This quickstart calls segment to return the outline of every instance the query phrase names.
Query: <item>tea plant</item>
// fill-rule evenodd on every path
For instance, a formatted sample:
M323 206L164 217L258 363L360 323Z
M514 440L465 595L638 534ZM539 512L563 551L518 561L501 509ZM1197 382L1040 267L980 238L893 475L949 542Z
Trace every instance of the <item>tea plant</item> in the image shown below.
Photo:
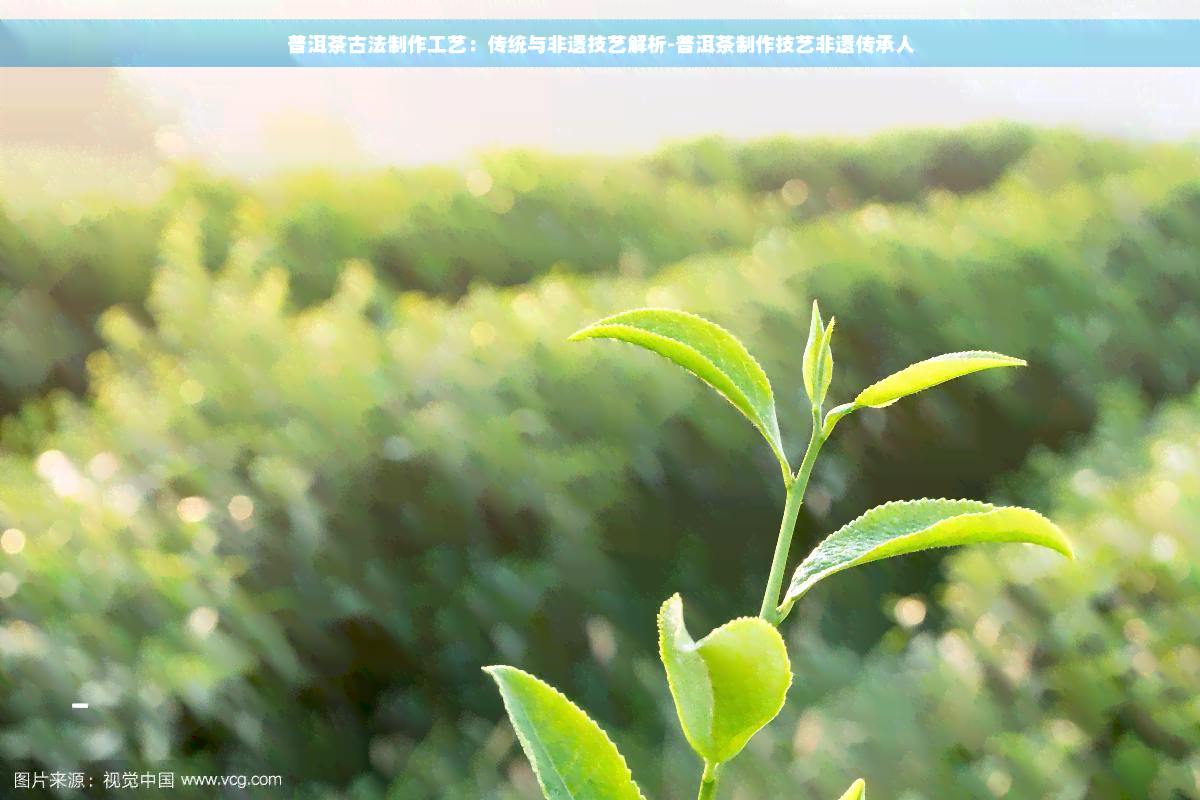
M793 675L783 639L777 629L797 601L822 578L857 565L932 548L984 542L1021 542L1041 545L1073 557L1069 542L1055 525L1034 511L967 500L928 499L887 503L871 510L824 539L798 566L785 593L780 597L793 530L817 455L840 420L860 408L884 408L904 397L967 374L995 367L1024 366L1025 361L987 351L956 352L916 363L864 389L852 401L822 412L833 374L832 338L835 319L826 326L814 301L809 335L802 359L802 378L811 406L812 434L800 467L793 474L782 445L771 386L763 370L736 337L715 324L685 312L656 309L633 310L608 317L572 335L571 341L609 337L654 351L695 374L727 398L762 433L779 462L787 492L782 523L759 616L739 618L722 625L697 642L685 626L682 600L677 593L664 603L658 617L660 652L685 738L704 763L698 799L713 798L721 769L782 709ZM497 683L518 738L548 800L641 800L641 794L617 748L597 724L559 692L533 676L509 665L485 668ZM859 778L840 800L864 800L866 784Z

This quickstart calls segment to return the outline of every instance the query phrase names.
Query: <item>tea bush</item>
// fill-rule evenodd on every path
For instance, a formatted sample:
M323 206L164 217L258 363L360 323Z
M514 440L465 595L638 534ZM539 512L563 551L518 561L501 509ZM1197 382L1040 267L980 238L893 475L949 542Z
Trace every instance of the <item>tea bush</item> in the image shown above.
M7 329L20 328L27 340L0 342L0 412L13 411L21 399L65 387L81 395L87 386L83 358L99 344L93 330L97 315L117 301L140 307L152 278L157 244L164 227L188 200L203 202L204 263L212 271L222 264L235 231L233 208L255 198L277 245L279 263L292 274L290 302L303 307L329 297L344 259L371 259L384 282L399 290L413 289L459 298L474 279L504 286L523 283L556 268L573 272L608 271L637 276L696 253L750 244L767 229L859 204L875 196L908 201L937 184L964 190L983 189L1005 171L1037 138L1031 130L1012 126L988 126L952 132L914 132L903 137L904 153L920 153L914 177L897 196L893 172L897 148L891 140L814 142L787 138L741 144L716 139L685 143L644 158L589 158L516 151L487 155L472 169L437 167L347 175L314 171L285 175L258 185L245 185L191 164L180 165L168 194L147 207L117 205L94 198L83 204L78 220L55 208L14 221L0 213L0 297ZM718 183L695 165L696 152L733 166ZM1110 145L1127 160L1137 161L1134 149Z
M459 301L393 291L368 263L346 265L330 299L296 310L268 217L243 203L227 223L240 234L214 268L203 228L212 203L176 215L164 233L144 304L109 309L97 325L106 347L89 356L89 400L58 394L4 419L0 530L17 530L5 566L0 704L6 766L67 769L89 760L118 770L281 774L310 794L354 784L365 798L393 781L392 797L473 797L524 778L501 726L500 704L478 667L503 660L547 677L611 728L637 775L662 775L646 792L662 798L693 780L657 755L672 735L661 712L661 675L643 663L655 642L651 619L668 586L693 600L697 630L734 608L756 609L781 498L759 478L777 473L772 456L711 391L637 353L568 352L567 335L603 314L640 305L679 307L709 317L742 337L773 377L789 457L804 447L799 358L813 296L839 317L839 372L830 401L925 356L985 345L1029 360L1022 374L939 388L888 414L844 423L815 473L794 546L799 554L864 506L925 495L976 496L1038 443L1056 447L1091 426L1100 387L1130 375L1149 399L1185 393L1200 375L1195 259L1200 241L1200 188L1195 154L1168 145L1145 148L1135 169L1105 174L1102 158L1035 146L991 190L964 198L937 193L910 207L870 205L766 236L749 251L694 256L647 277L550 275L509 290L477 285ZM866 567L814 592L824 636L864 651L888 629L878 599L932 589L938 561L912 557L889 569ZM813 703L849 680L856 655L822 650L805 616L813 662L842 664L822 683L798 660ZM80 695L94 705L86 720L69 707Z

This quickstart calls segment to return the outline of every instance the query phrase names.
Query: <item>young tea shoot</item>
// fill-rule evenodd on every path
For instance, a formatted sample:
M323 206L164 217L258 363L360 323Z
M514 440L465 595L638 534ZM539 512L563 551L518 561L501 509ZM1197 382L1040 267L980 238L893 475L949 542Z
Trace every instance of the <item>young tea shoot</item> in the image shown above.
M824 403L833 378L832 338L836 320L825 323L814 300L808 337L801 361L802 380L810 405L813 432L800 466L794 473L783 450L772 387L764 371L738 339L712 322L678 310L636 309L602 319L571 336L572 341L607 338L634 344L661 355L694 374L726 398L759 431L778 460L787 492L782 522L759 616L733 619L695 642L686 628L682 598L676 593L663 604L658 617L660 654L685 738L704 764L698 798L713 798L721 770L783 707L793 676L784 641L777 628L800 598L824 577L861 564L933 548L988 542L1021 542L1047 547L1074 558L1067 538L1051 521L1030 509L996 506L972 500L927 499L887 503L870 510L824 539L799 565L781 596L792 536L808 481L819 452L839 421L860 408L884 408L905 397L959 377L991 368L1025 366L1024 360L986 351L956 352L918 362L862 390L854 400L824 412ZM642 797L621 754L600 727L563 695L535 677L508 665L485 668L500 688L505 707L547 800L636 800ZM842 795L841 800L866 800L865 784L860 778Z

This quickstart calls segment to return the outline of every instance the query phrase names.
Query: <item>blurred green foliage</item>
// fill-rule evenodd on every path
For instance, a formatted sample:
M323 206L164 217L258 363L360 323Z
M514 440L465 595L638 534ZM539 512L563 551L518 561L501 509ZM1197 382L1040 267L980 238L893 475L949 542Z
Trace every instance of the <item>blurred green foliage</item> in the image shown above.
M777 739L734 765L733 790L740 797L832 796L856 774L865 777L872 791L891 798L1070 798L1172 800L1200 793L1200 554L1200 391L1148 417L1139 397L1118 383L1105 393L1101 421L1083 449L1067 458L1041 451L996 499L1006 501L1023 486L1050 500L1053 514L1077 546L1074 563L1020 545L963 549L948 557L945 584L933 595L890 603L900 621L871 656L860 660L826 649L823 664L839 668L844 685L808 707L793 700L775 725ZM933 602L949 610L949 622L941 631L904 614L903 606Z
M1037 446L1057 449L1092 426L1102 388L1120 380L1150 401L1187 392L1200 377L1200 158L1187 148L1090 141L1070 132L933 135L924 150L895 137L819 159L832 186L797 203L805 147L780 141L723 151L709 142L662 153L583 193L580 161L553 179L526 153L485 163L492 186L477 196L481 178L436 170L348 185L299 183L247 196L228 184L170 197L143 219L131 211L89 261L71 230L4 223L4 263L24 276L9 296L46 304L60 290L94 303L59 329L103 344L87 357L87 397L53 392L4 417L0 474L0 531L9 531L0 590L0 747L9 770L76 768L283 775L298 797L526 798L531 782L481 665L508 662L546 678L604 724L649 796L671 798L694 779L654 654L654 613L666 596L681 592L698 637L723 619L756 610L784 494L770 450L720 396L650 354L566 342L567 335L609 313L649 304L697 312L736 333L772 376L788 456L802 452L808 433L799 366L813 297L838 318L839 358L831 403L918 359L982 346L1028 359L1020 374L978 374L842 423L817 467L796 537L794 561L828 532L881 501L928 496L978 497ZM817 754L823 738L805 727L802 766L753 779L806 782L833 797L862 771L884 797L942 785L1011 756L982 742L929 745L928 716L881 677L916 668L883 652L859 659L892 625L880 611L884 597L931 592L938 579L936 555L859 568L819 585L795 611L793 725L773 725L748 748L769 759L788 749L800 707L845 702L885 728L897 750ZM603 259L551 270L587 245L547 245L514 198L582 196L559 207L560 219L601 219L611 245ZM403 217L411 225L390 241L429 256L413 274L438 276L436 259L468 258L470 281L415 285L363 243L388 239L375 226ZM846 177L873 163L888 186L912 174L975 194L923 190L899 204ZM1131 738L1110 759L1130 776L1161 762ZM1045 480L1013 485L1019 502L1047 511L1058 499ZM514 187L512 208L471 223L494 186ZM696 224L655 251L655 227L672 217ZM996 731L1011 729L1030 710L998 702ZM747 209L741 239L721 240L733 207ZM926 625L966 625L953 601L948 621L930 604ZM881 774L904 763L929 766L919 778ZM32 307L30 319L53 319L53 306ZM69 706L81 698L94 704L85 718ZM17 375L22 344L4 362ZM648 266L629 268L635 246Z
M473 280L504 286L524 283L555 268L569 272L619 271L634 278L698 252L749 245L770 228L876 199L909 202L933 186L969 191L986 187L1034 143L1034 132L1013 126L990 126L958 132L920 132L856 143L783 138L743 144L716 139L682 143L645 158L570 157L530 151L509 151L484 156L470 169L432 167L349 176L321 170L283 176L257 185L242 185L187 163L179 168L172 188L151 207L92 204L76 210L56 208L13 221L0 214L0 316L6 330L20 329L33 343L0 341L0 412L13 411L20 400L58 388L85 391L84 355L99 345L93 332L97 315L116 302L141 308L153 274L157 242L166 225L187 201L202 203L203 262L212 271L223 262L235 231L234 208L251 202L273 240L277 260L291 275L290 302L301 308L329 297L344 259L370 259L383 283L397 290L415 289L451 298L462 297Z

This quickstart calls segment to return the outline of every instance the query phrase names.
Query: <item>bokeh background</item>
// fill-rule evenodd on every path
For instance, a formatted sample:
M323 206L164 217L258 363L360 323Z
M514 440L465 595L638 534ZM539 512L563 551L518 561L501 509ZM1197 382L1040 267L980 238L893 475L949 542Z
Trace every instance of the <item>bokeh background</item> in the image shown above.
M695 635L758 608L784 500L777 467L763 441L726 401L675 366L631 347L565 342L568 334L608 313L651 304L708 316L743 339L773 380L788 456L797 463L809 436L799 369L812 299L839 321L834 403L908 363L948 351L988 348L1028 359L1028 369L975 375L843 422L818 463L793 545L792 566L825 535L881 501L948 496L1027 505L1052 517L1076 544L1077 561L1018 545L904 556L823 581L783 625L797 675L786 709L729 767L722 798L835 798L860 776L874 798L1111 800L1200 798L1200 162L1195 71L480 72L8 70L0 83L0 752L4 797L159 797L149 789L103 790L104 772L283 776L277 788L172 788L173 796L395 800L541 797L483 665L509 662L550 681L595 717L619 744L648 799L693 797L701 767L682 739L656 650L655 611L680 591ZM87 771L96 784L84 793L16 790L15 773ZM548 16L528 4L492 16Z

